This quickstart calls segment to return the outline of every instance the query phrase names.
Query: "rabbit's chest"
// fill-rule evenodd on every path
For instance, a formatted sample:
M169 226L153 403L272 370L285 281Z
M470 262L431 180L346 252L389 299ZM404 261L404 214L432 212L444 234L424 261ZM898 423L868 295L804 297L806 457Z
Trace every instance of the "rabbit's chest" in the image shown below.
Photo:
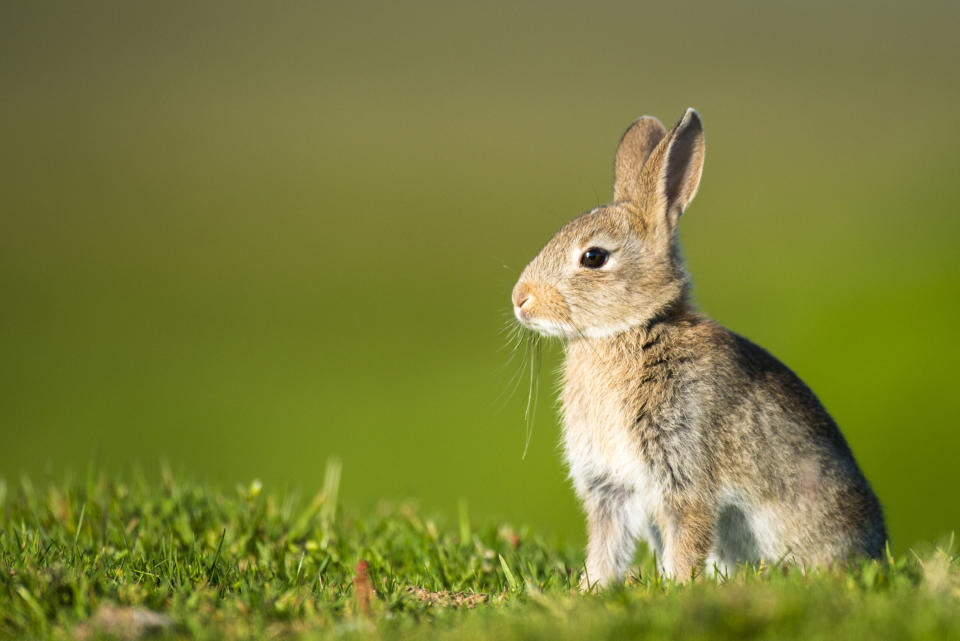
M565 384L563 397L564 419L564 449L572 480L579 495L585 499L600 486L616 486L626 488L654 502L661 493L657 475L641 455L635 427L636 415L631 409L631 401L612 390L603 390L569 381ZM649 511L655 511L655 506L651 505Z

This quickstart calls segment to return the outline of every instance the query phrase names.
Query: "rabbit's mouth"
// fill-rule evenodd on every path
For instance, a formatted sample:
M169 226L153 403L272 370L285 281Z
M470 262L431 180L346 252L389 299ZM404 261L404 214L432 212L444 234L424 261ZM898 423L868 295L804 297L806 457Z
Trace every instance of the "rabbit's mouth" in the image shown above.
M514 310L519 321L527 328L544 336L563 338L569 338L577 334L570 328L524 314L519 310Z
M567 323L551 321L535 315L523 306L518 307L514 306L514 314L516 318L524 327L537 333L543 336L567 339L576 337L581 334L575 329Z

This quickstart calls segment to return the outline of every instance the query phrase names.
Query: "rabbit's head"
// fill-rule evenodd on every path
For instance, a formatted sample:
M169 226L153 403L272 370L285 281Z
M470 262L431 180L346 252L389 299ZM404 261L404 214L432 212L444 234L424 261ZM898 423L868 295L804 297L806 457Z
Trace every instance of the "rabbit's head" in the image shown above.
M678 219L695 195L700 180L704 157L704 140L701 119L695 110L689 109L669 133L655 117L641 117L626 131L616 151L614 202L579 216L559 230L522 273L512 295L515 315L522 324L542 334L567 338L605 338L645 323L685 298L689 282L675 240Z

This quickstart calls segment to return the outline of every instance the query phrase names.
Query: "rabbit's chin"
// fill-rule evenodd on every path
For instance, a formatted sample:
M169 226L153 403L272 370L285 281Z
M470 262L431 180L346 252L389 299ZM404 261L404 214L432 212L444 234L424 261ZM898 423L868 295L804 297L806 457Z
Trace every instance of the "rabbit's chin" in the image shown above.
M577 328L565 323L556 323L536 318L519 318L519 320L525 327L544 336L572 340L585 338L596 339L606 339L629 330L633 325L627 323L605 327L592 326L594 327Z
M524 327L537 333L543 336L568 339L579 336L575 329L564 324L558 324L536 318L522 317L518 315L518 320Z

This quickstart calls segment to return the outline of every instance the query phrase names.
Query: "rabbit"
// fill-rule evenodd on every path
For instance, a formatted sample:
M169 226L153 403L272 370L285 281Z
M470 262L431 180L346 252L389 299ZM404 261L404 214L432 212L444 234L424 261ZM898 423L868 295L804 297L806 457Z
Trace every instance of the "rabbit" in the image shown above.
M695 311L690 301L690 281L677 247L677 221L696 194L702 174L705 146L701 116L691 107L668 133L657 118L642 116L624 133L616 152L613 202L581 215L562 227L523 271L511 294L515 317L526 328L565 342L561 403L564 452L573 486L587 516L588 543L581 587L606 586L623 578L641 537L655 554L659 573L681 582L706 571L727 576L740 563L795 562L805 569L858 555L880 558L887 540L882 508L839 429L812 391L788 368L763 349Z

